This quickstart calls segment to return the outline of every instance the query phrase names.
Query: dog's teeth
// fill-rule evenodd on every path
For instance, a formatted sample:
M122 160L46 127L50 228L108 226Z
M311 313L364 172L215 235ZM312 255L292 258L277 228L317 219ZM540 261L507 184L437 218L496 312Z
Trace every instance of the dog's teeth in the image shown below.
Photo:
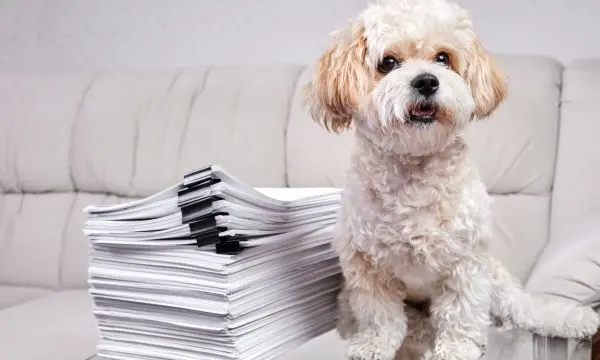
M429 116L433 115L434 111L432 110L422 110L416 109L411 112L413 116Z

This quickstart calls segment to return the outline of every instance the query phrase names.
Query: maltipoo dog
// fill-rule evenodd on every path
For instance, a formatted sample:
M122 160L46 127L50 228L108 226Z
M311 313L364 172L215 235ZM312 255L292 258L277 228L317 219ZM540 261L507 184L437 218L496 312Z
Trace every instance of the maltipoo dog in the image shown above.
M312 117L336 133L353 125L357 139L343 195L343 206L334 242L343 270L345 285L339 297L340 318L338 329L343 338L348 339L347 356L355 360L391 360L397 356L402 359L470 360L480 358L486 346L486 332L490 325L524 329L542 334L566 337L580 337L593 334L600 325L600 317L592 310L571 302L548 303L523 292L521 285L501 264L490 257L490 198L482 181L468 159L466 145L460 134L470 123L489 116L505 98L507 87L505 79L477 39L467 13L457 5L443 0L391 0L369 5L348 27L337 33L332 45L318 60L312 81L307 86Z

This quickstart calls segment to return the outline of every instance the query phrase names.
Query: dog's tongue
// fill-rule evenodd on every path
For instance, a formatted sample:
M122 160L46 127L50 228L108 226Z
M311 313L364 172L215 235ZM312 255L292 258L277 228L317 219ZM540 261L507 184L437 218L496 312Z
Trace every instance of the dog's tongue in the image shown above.
M413 116L422 117L430 116L434 115L435 111L434 107L433 107L429 105L419 105L421 106L416 106L412 108L411 113Z

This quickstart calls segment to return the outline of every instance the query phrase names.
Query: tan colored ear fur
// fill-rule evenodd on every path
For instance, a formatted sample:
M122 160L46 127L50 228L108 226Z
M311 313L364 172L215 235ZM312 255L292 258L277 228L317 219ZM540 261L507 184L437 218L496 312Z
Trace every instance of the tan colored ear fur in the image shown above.
M475 101L475 108L474 115L478 118L483 118L489 116L507 96L508 86L505 77L500 72L490 55L485 51L480 43L476 40L473 46L472 53L468 60L465 74L465 78L471 89L472 94Z
M357 108L360 97L366 93L368 80L364 64L367 48L363 27L355 23L336 37L332 46L321 55L316 64L312 81L307 85L308 95L307 99L310 107L310 112L314 120L324 125L327 130L339 132L350 126L354 112Z

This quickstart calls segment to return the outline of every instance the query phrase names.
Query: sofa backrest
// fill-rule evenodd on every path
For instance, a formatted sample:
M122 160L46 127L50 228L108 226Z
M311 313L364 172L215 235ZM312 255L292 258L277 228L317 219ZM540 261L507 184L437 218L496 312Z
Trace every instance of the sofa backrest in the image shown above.
M191 67L176 69L90 73L13 73L0 75L0 261L0 286L47 288L86 287L87 242L81 231L84 218L81 208L90 203L114 203L153 193L177 181L184 172L211 163L218 163L252 185L263 187L341 186L352 147L352 134L331 135L311 121L303 105L302 87L310 76L310 67L298 65L261 67ZM550 202L558 134L561 66L553 60L527 56L501 56L500 60L510 79L511 95L491 118L474 124L466 134L475 161L494 199L495 231L493 251L520 279L525 279L537 255L548 239Z

